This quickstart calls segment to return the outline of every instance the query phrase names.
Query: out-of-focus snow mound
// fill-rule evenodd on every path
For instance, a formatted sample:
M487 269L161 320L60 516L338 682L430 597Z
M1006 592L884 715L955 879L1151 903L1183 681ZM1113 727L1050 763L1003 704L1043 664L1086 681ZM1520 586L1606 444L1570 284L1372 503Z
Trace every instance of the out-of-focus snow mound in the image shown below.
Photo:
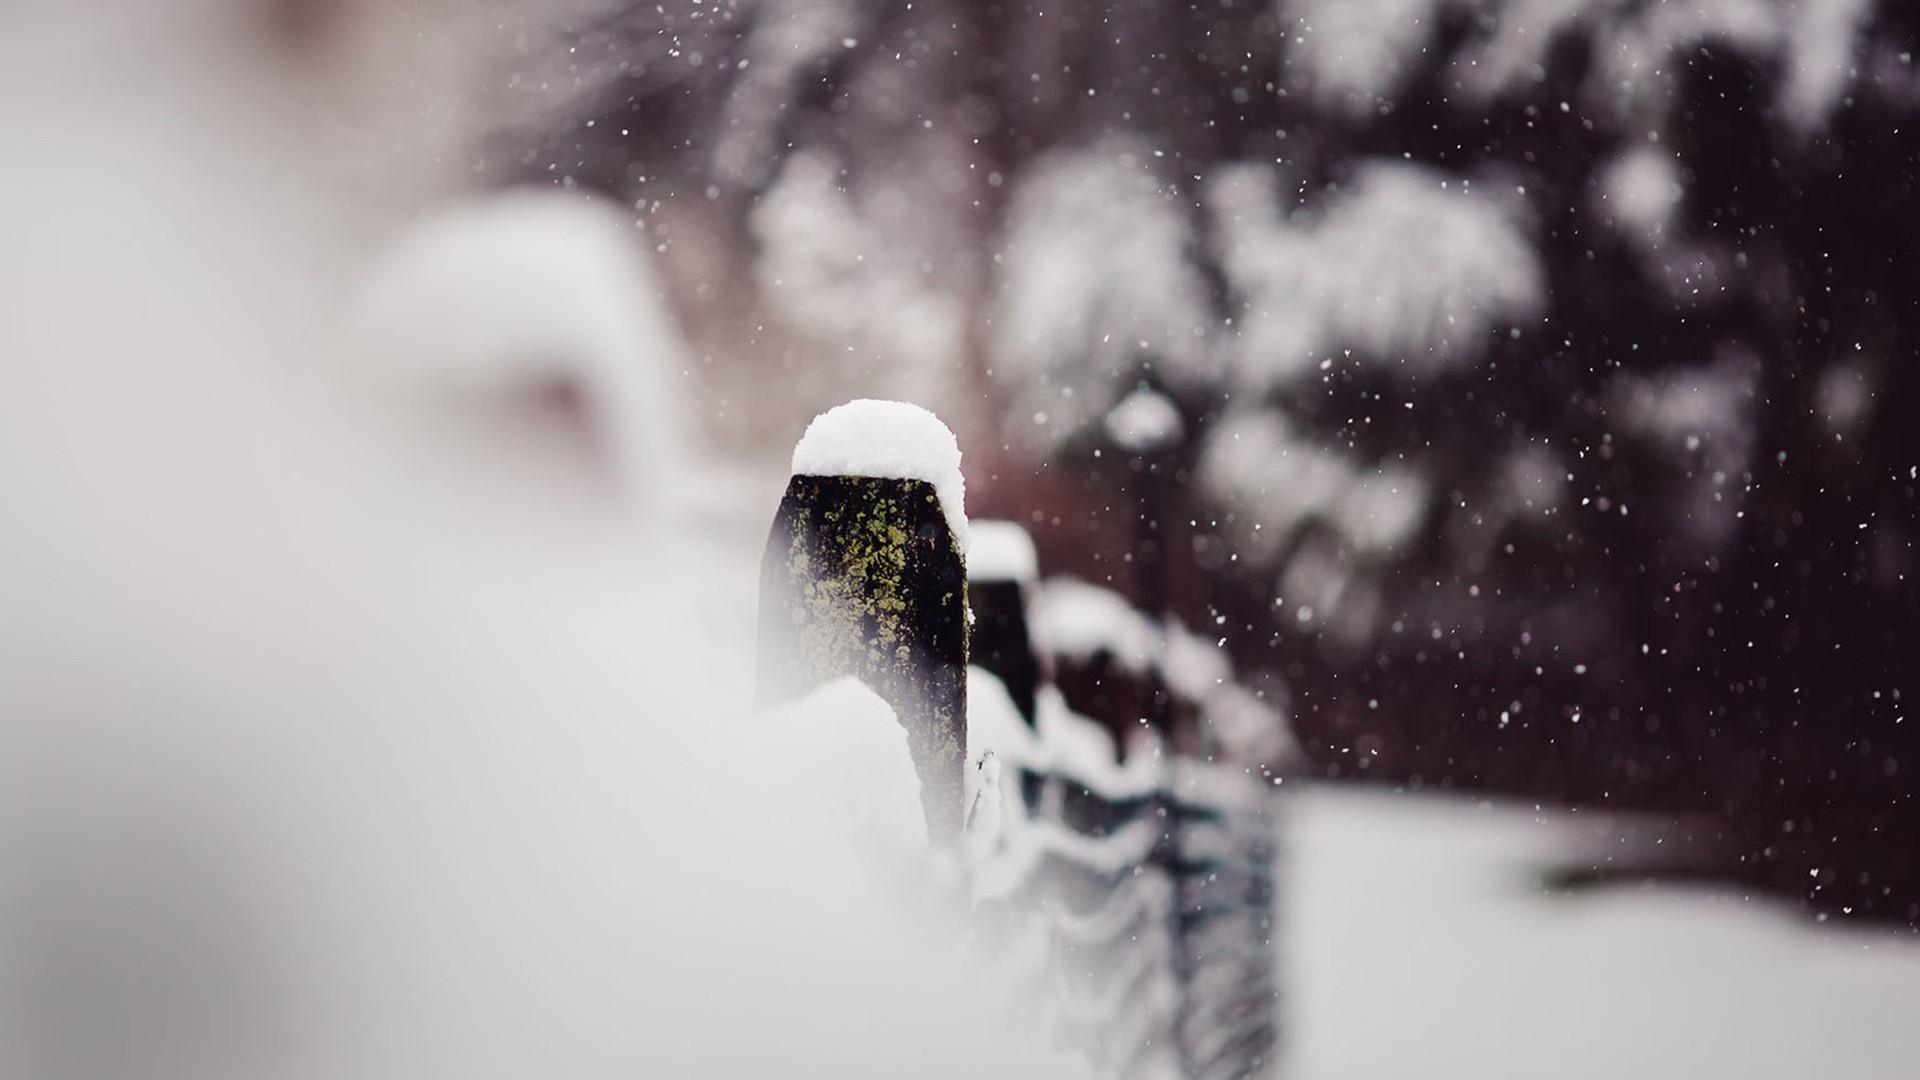
M514 380L467 382L465 303L486 296L500 325L562 331L617 314L600 293L494 287L541 266L630 290L646 278L590 230L540 229L524 243L403 229L448 181L404 133L458 129L459 83L433 7L176 1L76 13L34 2L0 12L0 130L20 166L0 180L0 634L0 1076L38 1078L640 1076L1063 1076L1066 1065L1022 1035L913 885L912 860L849 814L848 788L889 789L884 754L829 724L807 737L745 712L752 570L761 537L726 534L606 483L607 446L626 468L674 470L698 488L701 465L645 448L674 416L669 368L625 410L602 378L625 350L663 367L678 344L645 322L556 342L578 351L503 370L578 375L589 414L613 429L587 448ZM408 266L409 251L466 253L459 266ZM352 346L343 330L354 303L375 305ZM531 268L487 262L536 248L548 253ZM434 311L433 282L454 283L452 308Z
M497 412L545 404L556 422L578 426L577 435L623 495L636 504L661 500L682 474L683 420L670 405L674 379L686 371L676 330L650 266L638 255L641 233L631 218L596 200L542 191L519 191L468 201L441 210L416 226L379 260L356 297L349 335L372 374L422 394L458 393Z

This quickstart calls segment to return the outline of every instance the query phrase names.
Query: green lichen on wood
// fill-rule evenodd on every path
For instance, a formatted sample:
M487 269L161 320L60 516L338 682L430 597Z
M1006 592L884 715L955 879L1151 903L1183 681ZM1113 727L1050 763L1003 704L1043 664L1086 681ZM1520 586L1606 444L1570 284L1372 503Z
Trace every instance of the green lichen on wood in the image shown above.
M901 662L906 656L893 651L905 636L900 621L909 611L904 578L908 562L907 533L900 521L904 516L899 506L869 491L852 510L827 510L820 523L822 533L838 537L839 559L820 567L821 574L814 574L813 550L820 541L809 522L799 522L789 547L790 578L802 586L804 603L792 612L800 642L799 662L812 671L862 671Z
M931 485L921 481L864 478L798 476L791 481L773 529L763 569L761 692L763 699L790 697L841 675L857 675L893 705L905 728L920 778L930 827L938 837L958 833L964 742L967 623L963 601L964 566Z

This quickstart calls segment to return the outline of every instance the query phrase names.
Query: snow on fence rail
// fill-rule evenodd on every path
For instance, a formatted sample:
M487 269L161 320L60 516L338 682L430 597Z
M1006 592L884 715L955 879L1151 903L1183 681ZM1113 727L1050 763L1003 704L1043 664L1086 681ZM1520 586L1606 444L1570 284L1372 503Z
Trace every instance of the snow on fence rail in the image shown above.
M964 856L979 934L999 963L1060 1031L1114 1077L1240 1078L1273 1075L1278 1042L1272 772L1291 752L1282 719L1235 683L1220 653L1175 625L1148 620L1108 591L1072 581L1037 582L1037 561L1025 532L1002 522L969 527L961 514L958 451L943 425L923 410L891 403L855 402L818 418L801 441L763 562L760 683L762 701L776 704L848 673L864 680L895 708L912 748L931 838Z
M1111 593L1073 580L1022 585L1031 602L1030 639L1057 682L1038 687L1030 714L1019 709L991 672L975 668L969 718L970 757L992 776L975 802L999 797L999 828L988 836L970 837L976 911L1000 938L1039 937L1024 950L1040 956L1055 1015L1108 1068L1119 1076L1221 1078L1272 1075L1278 1042L1278 992L1273 949L1275 906L1271 773L1216 747L1221 729L1244 733L1255 701L1225 678L1203 680L1196 643L1184 630L1146 620ZM1000 585L975 573L975 595Z

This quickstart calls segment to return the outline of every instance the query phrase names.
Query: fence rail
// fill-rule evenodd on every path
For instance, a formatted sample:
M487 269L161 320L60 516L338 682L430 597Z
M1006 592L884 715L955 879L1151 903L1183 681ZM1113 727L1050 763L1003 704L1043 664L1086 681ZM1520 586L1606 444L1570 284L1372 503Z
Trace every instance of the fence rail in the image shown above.
M1105 737L1100 725L1073 713L1056 690L1044 689L1038 700L1039 725L1028 729L984 672L975 672L970 736L990 744L998 780L984 784L975 801L1002 799L997 835L977 839L972 860L975 907L983 921L1000 923L1002 940L1024 933L1043 939L1044 967L1021 973L1046 987L1061 1032L1121 1077L1239 1078L1271 1075L1278 1045L1279 990L1275 970L1274 826L1270 782L1256 770L1175 756L1151 737L1136 741L1132 757L1108 764L1048 752L1051 744Z

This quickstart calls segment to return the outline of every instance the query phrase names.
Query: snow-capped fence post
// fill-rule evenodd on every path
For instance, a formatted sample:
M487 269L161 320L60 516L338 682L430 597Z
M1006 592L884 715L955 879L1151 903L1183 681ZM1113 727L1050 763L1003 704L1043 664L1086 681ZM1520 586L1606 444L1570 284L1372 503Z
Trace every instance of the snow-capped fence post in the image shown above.
M1019 525L1002 521L983 521L972 524L973 540L968 559L968 603L972 613L970 661L999 677L1013 703L1030 728L1036 723L1037 694L1044 676L1039 655L1032 642L1027 617L1028 593L1037 582L1037 556L1030 536Z
M794 451L791 478L774 520L762 566L758 690L762 705L786 701L838 676L856 675L893 706L908 734L930 833L939 843L955 840L961 829L965 749L968 639L965 556L967 533L957 444L948 429L928 411L907 404L861 400L840 406L814 419Z
M1169 538L1164 529L1175 450L1185 435L1185 424L1178 410L1169 399L1144 384L1112 407L1102 423L1111 442L1126 455L1131 475L1128 484L1134 518L1135 541L1132 554L1139 607L1156 618L1166 615L1169 605Z

